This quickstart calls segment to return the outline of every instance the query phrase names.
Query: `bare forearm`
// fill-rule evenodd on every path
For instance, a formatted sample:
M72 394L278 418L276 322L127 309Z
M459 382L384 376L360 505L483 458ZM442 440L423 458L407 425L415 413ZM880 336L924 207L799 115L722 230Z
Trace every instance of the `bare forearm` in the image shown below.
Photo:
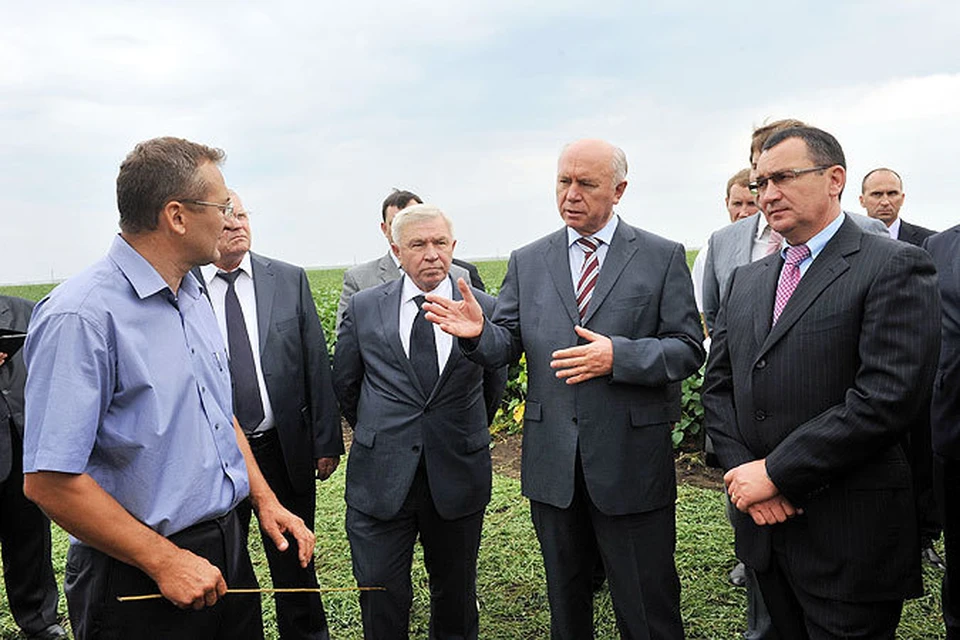
M78 539L110 556L140 569L152 577L165 559L179 550L175 545L136 519L87 474L70 474L54 472L39 472L25 474L24 491L27 497L39 505L52 520Z

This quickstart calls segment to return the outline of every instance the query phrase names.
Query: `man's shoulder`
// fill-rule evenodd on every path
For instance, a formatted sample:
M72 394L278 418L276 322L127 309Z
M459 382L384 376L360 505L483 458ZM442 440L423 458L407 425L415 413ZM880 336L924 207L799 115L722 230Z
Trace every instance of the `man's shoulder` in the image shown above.
M931 252L937 251L952 247L960 242L960 223L939 233L935 233L927 238L924 243L924 247Z
M34 302L21 297L4 295L0 295L0 307L4 306L11 309L16 315L25 315L28 317L35 304Z
M384 258L389 258L389 256L385 255L353 266L346 269L345 276L349 275L354 276L358 274L362 274L377 270Z
M727 241L734 239L751 238L756 234L761 213L757 213L748 217L722 227L714 231L711 235L711 243Z
M250 254L252 263L254 264L254 271L259 266L267 268L276 273L283 275L292 275L298 277L302 273L306 273L303 267L274 258L255 253L251 251Z
M41 302L46 314L59 313L75 313L86 316L90 315L98 316L108 310L115 311L114 303L120 298L129 299L136 296L131 284L127 280L120 269L109 258L104 257L74 276L55 287Z
M938 233L936 231L919 225L913 224L901 219L901 233L905 230L916 236L919 241Z

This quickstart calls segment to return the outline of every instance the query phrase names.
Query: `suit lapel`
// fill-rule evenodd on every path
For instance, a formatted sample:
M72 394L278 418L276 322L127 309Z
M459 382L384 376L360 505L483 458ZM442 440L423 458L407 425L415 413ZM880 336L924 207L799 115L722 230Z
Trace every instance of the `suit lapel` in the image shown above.
M12 310L8 303L2 298L0 298L0 328L8 329L12 329L12 325L13 319Z
M252 275L254 286L257 314L260 353L263 353L269 331L273 306L273 300L275 292L275 276L269 260L250 252Z
M614 233L611 243L601 266L598 280L588 305L586 314L581 324L586 326L610 292L626 266L638 248L637 236L633 230L620 220Z
M412 385L426 398L429 394L422 389L418 377L403 348L399 335L399 313L402 288L402 279L396 279L388 287L384 287L378 304L381 329L384 333L384 338L400 367L405 371Z
M567 235L566 226L553 235L549 243L549 248L544 254L547 273L549 273L560 298L563 306L574 325L581 324L570 269L569 248L567 244Z
M761 354L766 351L796 323L826 288L850 267L846 257L859 250L861 234L853 221L847 218L804 274L781 314L776 325L773 326L761 350ZM772 303L766 310L772 317ZM776 283L773 288L775 296Z
M757 277L757 283L752 288L756 296L755 301L756 305L753 309L755 344L763 345L771 330L773 309L780 272L784 261L777 252L758 261L761 270Z

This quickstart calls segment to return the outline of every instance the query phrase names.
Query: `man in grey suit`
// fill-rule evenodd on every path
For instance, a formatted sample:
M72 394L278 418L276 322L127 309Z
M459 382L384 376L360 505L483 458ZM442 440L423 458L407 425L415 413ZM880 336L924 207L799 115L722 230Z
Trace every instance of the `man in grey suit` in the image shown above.
M876 168L867 173L862 180L862 192L860 196L860 202L869 217L880 221L885 225L890 237L918 246L922 245L924 240L936 232L926 228L906 222L898 216L905 199L901 176L890 168Z
M229 191L235 212L228 218L218 246L220 260L199 270L229 351L236 415L264 477L282 504L298 516L313 530L316 494L316 477L324 481L336 468L344 448L326 344L304 269L251 252L250 216L237 193ZM282 639L329 639L324 609L318 593L275 594L278 630ZM301 567L293 550L281 553L264 535L264 544L274 588L318 588L314 563ZM249 500L237 507L245 533L248 529L251 513ZM243 330L231 321L231 304L238 303ZM243 351L252 370L240 371Z
M406 275L400 279L358 292L350 298L340 326L334 360L334 380L343 415L354 429L346 480L346 524L357 585L385 587L385 591L365 591L359 596L365 637L380 640L407 638L412 594L410 574L414 544L419 534L431 590L430 638L478 638L476 567L484 510L491 492L490 424L506 384L505 366L483 368L461 356L452 339L426 320L421 309L424 294L433 291L456 296L449 268L455 242L449 219L437 208L421 204L404 209L392 220L392 247ZM461 278L458 282L491 313L496 300L469 286Z
M782 638L894 638L904 599L922 593L911 471L903 442L909 426L928 401L939 340L939 310L934 267L928 255L915 247L863 233L839 208L846 175L843 151L831 134L809 127L795 127L773 134L763 146L754 183L771 227L785 238L784 259L779 252L735 270L716 324L702 395L706 427L713 439L730 499L739 511L734 523L738 556L755 570L776 630Z
M351 296L358 291L398 279L401 275L398 259L390 248L385 255L379 258L350 268L345 271L337 315L337 327L339 328L344 311ZM394 189L382 203L381 211L382 215L381 230L389 245L393 243L391 235L392 221L397 212L412 204L424 204L420 197L409 191ZM462 277L481 292L486 290L476 266L468 262L453 258L450 267L450 274L455 280Z
M676 485L670 431L680 416L680 382L698 369L703 360L702 331L682 246L626 224L613 210L626 188L627 161L623 151L602 140L582 140L566 146L558 161L556 200L566 227L513 252L493 316L486 314L466 287L460 286L463 301L430 296L429 318L458 338L466 356L485 366L502 366L526 353L528 388L524 418L522 474L523 493L531 500L531 513L545 563L553 639L593 638L591 577L599 553L605 567L620 632L624 638L683 638L678 581L674 562Z

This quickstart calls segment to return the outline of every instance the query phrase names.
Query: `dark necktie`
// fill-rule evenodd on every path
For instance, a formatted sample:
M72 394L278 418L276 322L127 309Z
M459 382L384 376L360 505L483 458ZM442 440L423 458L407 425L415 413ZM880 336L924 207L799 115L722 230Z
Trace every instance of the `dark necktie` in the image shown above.
M230 370L233 383L234 413L244 432L251 432L257 428L264 418L264 414L253 354L241 306L235 290L235 282L242 270L238 269L230 273L218 272L217 276L224 279L228 286L224 303Z
M429 395L435 387L439 377L438 357L433 324L425 318L425 313L422 307L425 300L424 295L417 295L414 299L419 309L411 328L409 348L409 359L425 392Z

